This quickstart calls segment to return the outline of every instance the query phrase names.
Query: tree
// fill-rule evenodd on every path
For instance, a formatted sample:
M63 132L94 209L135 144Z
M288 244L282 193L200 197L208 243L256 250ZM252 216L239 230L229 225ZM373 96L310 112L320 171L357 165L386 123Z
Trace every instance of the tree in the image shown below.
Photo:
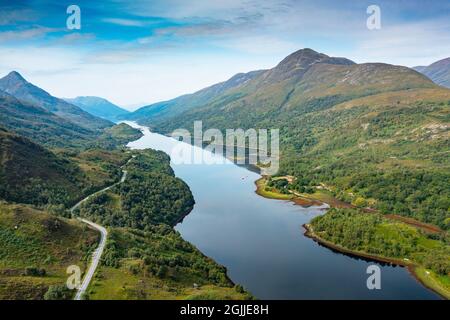
M46 293L45 292L44 299L47 300L70 300L72 295L70 291L66 286L62 285L51 285Z

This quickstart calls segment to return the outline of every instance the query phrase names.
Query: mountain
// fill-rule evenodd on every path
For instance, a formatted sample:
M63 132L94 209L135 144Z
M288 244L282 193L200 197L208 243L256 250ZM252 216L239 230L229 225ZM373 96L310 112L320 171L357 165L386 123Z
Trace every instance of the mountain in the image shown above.
M67 203L75 200L82 194L81 183L84 178L81 172L77 166L70 162L57 156L43 147L35 143L28 139L9 132L0 128L0 198L8 201L38 205L40 204Z
M416 88L430 88L434 86L430 80L409 68L378 63L356 64L348 59L331 57L314 51L310 49L305 49L292 53L272 69L253 72L233 85L225 85L240 75L234 77L228 81L205 89L191 95L184 96L168 101L142 108L128 115L126 118L142 122L169 132L179 125L189 124L194 119L214 120L211 124L221 127L228 125L247 127L265 119L267 114L277 114L281 116L287 112L300 113L326 108L341 102L382 92ZM226 118L227 123L218 123ZM220 90L211 90L219 86Z
M67 102L79 107L85 111L97 117L106 119L110 121L117 121L119 116L124 116L130 112L125 110L103 98L90 96L86 96L84 97L78 97L71 99L63 99Z
M48 147L75 147L87 144L97 136L96 132L89 130L52 113L43 108L31 104L26 102L20 101L11 95L5 92L0 90L0 126L29 138Z
M138 122L151 126L154 130L164 133L169 133L178 128L184 128L192 131L194 121L203 120L203 130L217 128L223 131L228 128L280 128L280 166L279 175L295 176L292 188L298 191L315 189L318 185L325 185L335 198L378 209L384 213L393 213L415 218L448 229L448 202L450 191L446 182L450 180L449 140L450 136L450 90L438 86L425 76L409 68L379 63L356 64L346 58L333 58L307 48L291 54L272 69L260 72L253 78L238 86L227 89L194 106L186 104L180 113L181 105L172 113L173 100L169 102L164 114L144 114L136 112Z
M28 82L17 72L13 71L6 76L0 79L0 90L1 90L13 96L19 100L25 102L34 106L42 108L78 125L87 129L94 130L110 127L112 123L103 119L98 118L63 100L52 96L47 92L40 88Z
M417 71L427 76L437 84L450 88L450 57L445 59L441 60L434 63L429 66L420 66L413 68Z
M122 119L133 120L139 120L148 118L157 119L162 119L180 114L186 110L195 108L201 106L217 96L231 89L240 87L264 72L263 70L246 73L241 73L234 76L228 80L214 85L191 94L181 96L175 99L146 106L139 109L134 112L121 117Z

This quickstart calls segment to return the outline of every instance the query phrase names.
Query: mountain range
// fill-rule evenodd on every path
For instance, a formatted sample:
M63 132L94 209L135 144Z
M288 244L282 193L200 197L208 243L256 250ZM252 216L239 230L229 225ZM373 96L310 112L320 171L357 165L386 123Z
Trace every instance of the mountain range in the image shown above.
M103 118L113 122L118 120L120 116L124 116L130 112L118 106L103 98L91 96L83 96L71 99L67 98L63 100L69 103L79 107L85 111L97 117Z
M289 114L297 116L303 113L328 108L343 102L366 96L372 96L380 93L406 90L432 88L436 87L429 79L409 68L378 63L358 64L344 58L335 58L307 49L302 49L288 56L272 69L252 72L244 75L238 75L227 81L199 91L193 94L184 96L168 101L144 107L126 116L125 119L136 120L162 130L169 131L180 125L186 126L195 119L202 119L219 128L224 128L228 125L244 127L253 126L260 121L265 122L268 117L283 118ZM236 77L243 81L235 81Z
M44 90L28 82L17 72L13 71L6 76L0 79L0 89L21 101L44 109L81 127L92 130L102 129L112 125L112 123L106 120L100 119L61 99L54 97Z
M428 66L420 66L413 68L417 71L422 73L428 77L432 80L437 84L450 88L450 58L447 58L436 62Z
M140 108L132 113L129 113L120 117L121 119L134 120L140 120L149 117L153 119L163 119L166 117L170 117L181 114L187 110L202 106L203 105L215 97L231 89L236 88L262 74L266 70L260 70L247 73L241 73L234 76L230 79L201 90L193 94L184 95L169 101L160 102Z
M91 143L98 137L103 134L105 129L112 127L114 124L107 120L99 118L84 111L80 108L61 99L54 97L44 90L28 82L18 73L14 71L0 79L0 126L29 138L48 147L75 147Z

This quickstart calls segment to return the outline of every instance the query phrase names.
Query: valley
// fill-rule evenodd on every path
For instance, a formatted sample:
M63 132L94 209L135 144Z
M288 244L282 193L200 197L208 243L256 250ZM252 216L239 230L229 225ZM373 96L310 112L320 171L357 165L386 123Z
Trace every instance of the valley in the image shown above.
M98 266L82 299L220 299L436 299L449 296L449 174L450 90L434 83L424 75L406 67L377 63L358 64L346 58L332 57L306 48L290 54L273 68L244 73L195 93L128 112L102 98L86 97L62 100L28 82L15 71L0 80L0 224L5 244L0 250L0 299L72 299L76 293L65 288L65 267L77 264L85 274L100 237L99 231L79 222L80 218L106 228L108 235ZM280 169L275 175L263 177L216 154L194 146L193 153L219 159L221 164L188 164L177 161L172 148L191 146L167 137L175 129L183 128L193 133L196 120L202 120L205 129L280 129ZM365 285L366 269L375 262L382 268L383 291L368 291ZM402 265L406 267L427 287L421 286ZM133 120L114 124L118 119ZM328 283L326 291L319 283Z

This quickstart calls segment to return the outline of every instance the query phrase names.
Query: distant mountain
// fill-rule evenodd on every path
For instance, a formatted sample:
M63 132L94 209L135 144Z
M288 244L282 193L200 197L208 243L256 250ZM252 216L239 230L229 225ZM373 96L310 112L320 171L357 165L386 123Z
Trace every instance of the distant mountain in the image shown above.
M121 117L122 119L133 120L137 120L150 118L155 119L164 119L164 118L178 115L187 110L201 106L217 96L231 89L239 87L263 73L266 70L260 70L247 73L241 73L234 76L228 80L206 88L194 93L181 96L175 99L146 106L139 109L132 113L129 113Z
M124 116L130 112L116 105L105 99L99 97L89 96L85 96L83 97L78 97L71 99L63 99L67 102L79 107L85 111L95 116L103 118L112 121L117 121L119 116Z
M427 76L437 84L450 88L450 57L445 59L441 60L434 63L429 66L420 66L413 68L417 71Z
M38 107L42 108L76 124L82 127L93 130L106 128L112 126L112 123L106 120L98 118L63 100L52 96L47 92L40 88L28 82L17 72L13 71L6 76L0 79L0 90L1 90L13 96L19 100Z

